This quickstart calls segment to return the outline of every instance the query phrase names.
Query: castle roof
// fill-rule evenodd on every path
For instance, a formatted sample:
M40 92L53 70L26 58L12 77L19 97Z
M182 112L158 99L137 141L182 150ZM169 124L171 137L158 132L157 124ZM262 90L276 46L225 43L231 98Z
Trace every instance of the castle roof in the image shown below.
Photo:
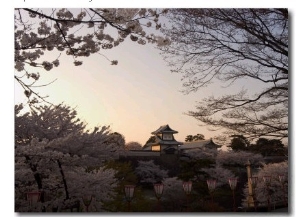
M146 149L153 146L154 145L159 145L157 144L162 145L181 145L184 143L176 141L175 139L173 140L163 140L156 136L156 141L152 143L148 143L143 146L143 149Z
M183 145L178 148L182 150L191 149L200 148L204 147L215 148L220 148L221 146L222 145L218 145L213 142L212 139L207 139L209 140L200 140L191 142L187 142L183 143Z
M151 134L155 135L159 133L170 133L174 134L179 132L177 131L176 131L170 128L169 125L165 125L161 126L155 131L151 133Z

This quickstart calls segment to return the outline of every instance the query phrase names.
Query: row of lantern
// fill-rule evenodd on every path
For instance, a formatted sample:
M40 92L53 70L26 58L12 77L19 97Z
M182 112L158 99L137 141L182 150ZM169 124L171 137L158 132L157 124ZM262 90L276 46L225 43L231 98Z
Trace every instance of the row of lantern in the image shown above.
M125 197L128 203L128 209L130 212L130 205L131 201L133 198L135 187L135 185L125 185L124 189L125 193ZM40 201L41 195L41 191L38 191L34 192L28 192L27 195L27 199L31 205ZM162 183L156 183L158 184L154 184L154 189L157 200L159 201L163 194L164 186ZM188 195L191 193L192 187L192 183L191 181L187 181L182 184L184 192ZM92 196L90 195L86 195L82 197L82 199L84 204L87 212L92 200ZM212 192L215 190L216 184L216 180L214 179L209 179L207 181L208 189L212 196ZM237 178L230 178L229 181L230 188L234 190L236 187L237 182Z
M130 211L130 204L133 198L134 193L135 185L125 185L124 189L125 191L125 197L128 203L128 211ZM153 185L154 191L159 205L160 198L162 197L164 188L164 184L162 183L157 183ZM211 195L212 199L212 204L213 202L213 193L216 187L216 182L218 182L214 179L208 179L207 182L208 189ZM188 182L183 182L182 187L187 196L191 194L192 188L192 181L186 181ZM231 188L233 191L236 187L237 181L237 178L231 178L228 180Z
M236 211L235 190L237 185L238 179L236 178L229 178L228 181L230 187L232 191L233 201L233 211ZM133 185L125 185L125 195L130 207L130 201L132 200L134 192L135 186ZM215 180L217 179L209 179L206 181L208 188L209 192L211 196L211 202L213 205L213 194L215 190L217 181ZM164 187L163 183L156 183L158 184L154 184L154 189L157 200L159 201L163 194L163 191ZM188 182L183 182L182 187L187 196L191 194L192 186L192 181L186 181ZM248 185L254 188L254 190L256 186L259 178L256 176L252 176L248 178ZM269 192L269 188L271 183L272 176L263 176L262 179L264 182L267 188L268 192ZM284 184L286 179L286 175L279 175L278 178L279 182L283 185L282 186L284 192ZM267 199L268 206L268 210L270 206L270 194L268 193L268 201ZM253 198L255 201L255 194L252 193ZM254 202L255 210L256 208L256 202ZM285 198L285 202L287 205L287 202ZM282 193L285 195L285 192Z
M134 193L135 185L125 185L124 189L125 193L125 197L128 203L128 209L130 212L130 203L133 198ZM41 197L41 191L38 191L34 192L28 192L27 195L27 199L29 202L30 206L35 203L39 202ZM235 211L236 210L235 201L235 191L237 184L238 179L236 178L229 178L228 181L230 187L233 193L233 210ZM164 187L163 183L158 183L153 185L154 189L157 200L159 201L163 194ZM216 187L216 180L214 179L209 179L206 181L208 188L209 192L211 196L211 201L213 204L213 193ZM192 181L186 181L188 182L183 182L182 187L187 196L191 193L192 187ZM258 181L258 177L256 176L252 176L248 178L248 185L254 188L255 189ZM82 197L83 201L83 202L86 207L86 211L88 211L88 208L91 203L92 199L91 195L87 196ZM263 176L262 178L267 188L269 188L271 181L272 176ZM278 178L279 182L282 184L283 190L284 192L284 184L286 179L285 175L279 175ZM268 195L268 208L270 205L270 195ZM255 194L253 193L249 196L252 196L254 201L255 199ZM256 210L255 200L254 203L253 201ZM285 202L286 204L286 199Z

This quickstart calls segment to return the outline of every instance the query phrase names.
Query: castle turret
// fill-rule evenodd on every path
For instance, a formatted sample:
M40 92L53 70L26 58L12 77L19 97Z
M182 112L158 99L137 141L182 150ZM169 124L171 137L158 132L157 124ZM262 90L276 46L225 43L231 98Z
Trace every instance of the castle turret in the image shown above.
M178 146L182 144L182 143L175 140L174 135L178 133L178 131L176 131L170 128L169 125L163 125L156 130L151 133L151 134L155 135L156 139L157 140L153 143L149 143L144 146L144 149L146 149L154 151L160 151L161 154L177 154L178 152Z

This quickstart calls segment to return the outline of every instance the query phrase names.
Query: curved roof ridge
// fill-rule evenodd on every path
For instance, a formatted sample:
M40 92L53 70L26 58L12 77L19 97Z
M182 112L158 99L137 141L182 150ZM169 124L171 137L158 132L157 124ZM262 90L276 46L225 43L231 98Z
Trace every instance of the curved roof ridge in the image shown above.
M172 134L178 133L178 131L171 129L167 123L166 125L164 125L160 126L157 130L154 131L150 134L155 134L153 135L160 133L174 133Z

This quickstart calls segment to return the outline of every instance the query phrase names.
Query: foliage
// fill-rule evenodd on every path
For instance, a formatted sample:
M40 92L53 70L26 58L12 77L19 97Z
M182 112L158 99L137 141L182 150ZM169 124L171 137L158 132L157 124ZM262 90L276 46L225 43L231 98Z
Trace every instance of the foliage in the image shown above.
M116 181L114 177L114 169L104 170L102 166L104 159L116 157L121 149L118 143L110 142L112 136L108 127L104 126L100 128L96 126L93 131L85 130L85 126L81 120L76 117L76 111L68 106L63 105L55 106L41 106L29 112L22 111L23 105L15 105L15 198L15 210L19 212L26 211L40 211L43 209L50 212L52 208L58 207L59 210L77 201L81 201L81 197L86 194L94 195L94 209L98 211L102 210L102 202L112 196L112 189L116 186ZM38 203L36 207L29 207L26 198L26 193L30 191L38 191L42 191L41 203Z
M149 183L153 184L161 182L166 178L168 177L168 171L161 169L160 166L155 164L153 160L149 160L151 161L138 161L138 165L135 169L135 172L139 178L141 183Z
M113 189L114 195L110 199L105 201L103 206L106 211L117 212L128 212L129 207L125 197L124 186L129 184L131 185L135 185L134 195L130 205L131 211L138 212L147 212L152 211L153 201L145 196L144 191L138 184L138 178L132 165L130 162L123 162L112 160L114 161L108 161L105 165L105 169L112 169L117 172L115 172L115 177L118 181L117 186Z
M107 161L104 166L106 170L107 169L112 169L116 171L115 176L115 177L118 181L119 185L123 187L124 185L129 184L135 184L139 181L138 180L131 163L129 162L121 162L114 160L109 160L111 161Z
M154 206L156 202L157 201L153 199L155 198L151 198L145 194L145 190L140 187L136 187L133 199L131 205L131 211L134 212L153 212ZM128 209L125 210L128 211Z
M249 151L251 151L255 153L259 153L263 155L264 156L287 156L288 154L288 149L283 144L280 140L274 139L259 138L256 142L257 143L249 147Z
M216 181L216 187L220 187L226 185L228 185L228 179L231 178L236 178L234 174L229 170L225 168L220 165L215 165L215 167L209 168L204 168L201 170L208 174L208 178L211 179L215 179Z
M231 140L231 144L227 147L229 147L234 151L245 150L250 146L250 142L247 139L247 138L242 135L233 135L230 137L234 137Z
M153 201L145 196L142 188L137 186L135 188L132 200L130 203L130 211L129 208L128 202L125 197L124 187L124 185L122 189L121 186L117 194L109 200L104 203L104 207L106 211L113 212L148 212L152 211L153 203Z
M112 169L117 172L115 172L115 176L114 178L118 180L117 186L115 186L114 190L113 188L114 196L109 199L109 200L105 201L103 206L106 211L126 211L127 208L125 199L124 186L129 184L131 185L135 185L138 181L137 177L134 172L133 168L130 162L121 162L113 160L105 163L105 169Z
M57 138L66 136L71 133L79 133L83 131L86 125L81 121L77 117L77 112L73 109L66 105L61 104L57 106L40 106L34 110L27 112L23 110L25 110L23 104L18 104L20 105L15 105L15 140L17 144L24 145L30 144L33 138L38 138L43 139L52 140Z
M245 151L260 154L265 157L266 156L286 156L288 155L288 151L287 147L285 147L281 140L275 139L260 138L254 143L256 144L250 144L250 143L247 139L247 138L242 135L233 135L230 137L233 137L229 146L233 151Z
M170 24L163 27L164 34L171 39L172 43L168 46L161 48L162 54L171 67L173 72L182 73L183 84L186 93L196 91L217 81L223 82L223 86L228 87L239 81L253 84L248 90L246 86L238 92L230 94L225 93L218 96L209 96L199 101L194 111L189 111L188 114L201 122L214 128L224 128L226 134L240 134L253 139L263 136L268 137L276 137L280 139L288 137L288 49L289 36L288 10L280 8L256 9L201 9L187 8L185 9L171 9L167 15ZM262 86L264 88L251 88L255 85Z
M197 134L195 135L187 135L185 139L185 142L189 142L201 140L204 140L204 135L202 134Z
M202 169L205 168L209 168L214 166L215 164L215 158L217 154L217 150L215 149L203 148L197 148L199 149L194 149L186 150L183 155L189 158L186 160L181 160L180 163L180 174L177 176L181 179L186 181L191 180L199 181L204 179L204 177L208 174Z
M234 152L236 151L230 151L226 152L224 151L220 151L217 156L216 159L217 164L225 166L243 167L244 169L246 165L248 160L250 160L252 165L257 166L261 166L264 162L263 156L261 154L257 154L250 152L244 151L240 151Z
M142 145L141 144L137 142L132 141L130 142L129 142L125 144L125 150L141 150L142 149Z
M172 177L170 178L166 178L163 183L164 185L164 192L162 197L163 205L165 210L179 211L183 211L181 210L182 204L183 204L186 197L186 196L183 190L182 184L182 180L180 180L176 177Z
M218 152L218 150L214 148L210 148L202 147L203 148L188 149L184 151L184 155L187 156L192 159L213 159L217 156Z
M26 96L31 104L41 100L45 101L45 97L39 95L34 89L35 86L45 86L43 85L34 85L41 78L37 68L49 71L60 65L60 57L63 53L72 57L75 66L79 66L83 64L83 58L95 54L99 54L109 60L112 65L118 65L118 60L110 60L102 54L103 51L114 48L122 43L128 38L133 42L143 45L147 43L154 43L159 46L163 46L170 43L168 39L161 36L155 35L150 31L146 32L143 28L158 30L161 26L158 19L161 13L165 13L167 10L146 9L144 8L140 9L136 8L130 9L99 8L67 9L63 8L59 9L44 9L16 8L15 13L15 79L22 87ZM51 57L46 55L52 53Z
M228 184L228 178L236 177L231 170L225 169L221 163L217 160L220 153L223 153L215 149L205 148L201 148L197 149L186 150L185 154L191 158L185 161L181 161L181 173L177 176L181 179L186 180L193 180L197 182L205 182L207 179L212 178L217 180L217 186L220 186Z
M125 148L125 137L121 134L117 132L113 132L112 134L111 132L109 138L104 142L107 144L117 144L117 148L119 152L124 152Z
M275 203L279 203L279 205L281 205L285 203L288 199L288 191L289 181L288 176L289 178L288 172L289 168L288 166L288 162L282 162L280 163L276 163L264 165L264 167L260 170L259 170L257 174L253 174L253 176L257 176L258 180L257 184L255 188L255 198L258 200L259 206L267 206L268 194L270 194L270 203L274 204ZM271 180L269 188L269 190L266 184L263 180L264 175L265 176L271 176ZM244 189L244 194L245 196L243 205L246 207L247 205L247 200L246 200L248 193L248 186L246 185ZM279 175L283 175L285 179L281 184L279 180Z

